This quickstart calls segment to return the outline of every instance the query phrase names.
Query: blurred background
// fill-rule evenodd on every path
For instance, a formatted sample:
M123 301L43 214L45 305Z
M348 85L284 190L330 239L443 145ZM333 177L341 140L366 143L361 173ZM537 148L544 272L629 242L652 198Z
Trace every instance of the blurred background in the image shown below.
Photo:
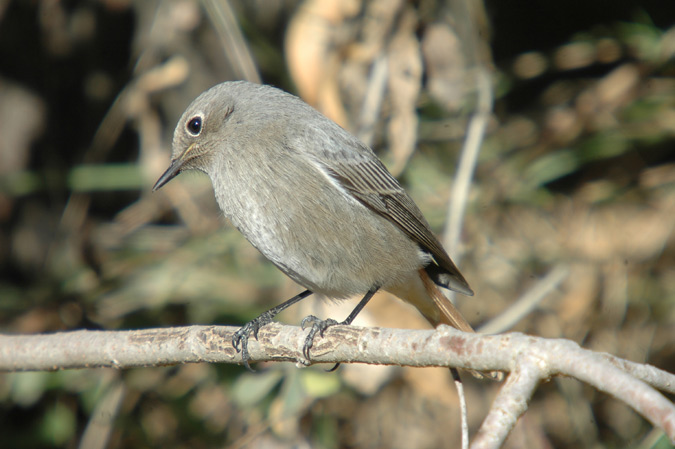
M459 243L451 252L477 296L457 298L458 308L478 327L504 316L510 305L553 272L562 280L527 316L499 329L572 339L585 347L675 371L675 9L670 1L418 0L354 0L108 1L0 0L0 331L27 334L78 329L132 329L193 324L242 324L299 291L225 222L217 208L208 178L186 173L155 194L150 187L168 166L173 129L184 108L203 90L224 80L245 79L272 84L297 94L370 144L406 187L440 236L445 236L451 188L469 124L478 113L486 127ZM458 403L447 370L343 365L336 373L276 363L257 366L255 375L238 366L200 364L119 371L106 369L0 375L0 446L4 448L268 447L273 448L448 448L459 446ZM625 405L572 379L553 379L541 386L506 444L513 448L666 448L668 440ZM382 294L367 307L357 324L409 328L427 327L417 312ZM477 430L500 384L465 377L472 434ZM311 312L342 320L356 302L324 307L312 297L279 318L294 325Z

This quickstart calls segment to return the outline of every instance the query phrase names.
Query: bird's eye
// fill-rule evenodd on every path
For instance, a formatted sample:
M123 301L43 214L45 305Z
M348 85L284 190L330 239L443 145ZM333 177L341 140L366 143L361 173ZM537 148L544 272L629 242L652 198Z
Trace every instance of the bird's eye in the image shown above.
M188 121L187 126L186 126L189 133L195 136L199 135L202 129L202 118L198 116L194 117Z

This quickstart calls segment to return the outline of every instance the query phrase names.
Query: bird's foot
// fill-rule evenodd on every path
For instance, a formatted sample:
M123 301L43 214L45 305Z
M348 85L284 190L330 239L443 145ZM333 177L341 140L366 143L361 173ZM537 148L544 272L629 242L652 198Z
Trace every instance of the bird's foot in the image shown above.
M311 328L305 340L303 348L303 354L308 361L310 358L310 350L313 346L313 342L317 334L318 333L322 338L326 329L332 326L339 324L336 320L330 319L322 320L315 316L311 315L304 318L301 323L301 328L306 329L311 324Z
M251 333L257 341L259 329L273 321L274 314L267 311L247 323L235 332L232 338L232 344L236 351L242 353L242 362L246 369L252 372L254 372L249 363L250 358L250 354L248 350L248 343Z

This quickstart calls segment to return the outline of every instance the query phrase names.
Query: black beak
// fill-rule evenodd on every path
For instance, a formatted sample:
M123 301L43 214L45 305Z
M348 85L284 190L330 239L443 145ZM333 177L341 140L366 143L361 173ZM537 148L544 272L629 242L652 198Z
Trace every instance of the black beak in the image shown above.
M172 179L180 173L184 161L181 157L171 162L170 166L158 180L151 191L155 192L166 184Z

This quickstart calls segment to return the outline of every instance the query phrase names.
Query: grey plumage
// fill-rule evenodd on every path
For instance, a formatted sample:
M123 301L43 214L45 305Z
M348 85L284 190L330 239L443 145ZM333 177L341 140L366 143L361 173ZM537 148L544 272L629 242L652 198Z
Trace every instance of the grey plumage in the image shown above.
M429 227L420 210L369 147L298 98L273 87L242 82L226 82L207 90L189 106L179 121L174 135L172 165L156 184L156 190L183 170L196 169L208 174L213 183L217 201L224 214L258 250L290 277L311 291L334 298L342 298L367 292L374 288L387 290L416 306L433 324L449 321L445 315L457 312L439 292L430 292L421 270L438 285L469 295L473 292ZM463 326L470 328L459 314ZM195 121L201 121L198 133Z

